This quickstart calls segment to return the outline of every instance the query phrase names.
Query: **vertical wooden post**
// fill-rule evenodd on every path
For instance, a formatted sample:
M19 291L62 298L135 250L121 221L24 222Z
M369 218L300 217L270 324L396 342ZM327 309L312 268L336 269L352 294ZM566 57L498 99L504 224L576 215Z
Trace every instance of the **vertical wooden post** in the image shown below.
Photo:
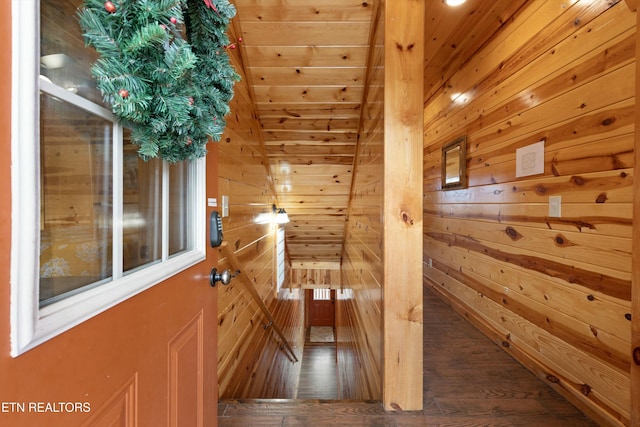
M422 291L423 199L423 116L424 0L393 0L384 3L385 12L384 147L384 349L383 402L386 410L421 410L423 406L423 306Z
M631 427L640 427L640 183L638 173L635 169L639 167L640 163L640 111L637 107L640 96L640 67L636 67L636 86L635 90L636 98L635 136L634 153L635 159L634 166L634 183L632 247L632 334L631 349L632 353L631 372ZM640 57L640 17L636 11L636 58Z

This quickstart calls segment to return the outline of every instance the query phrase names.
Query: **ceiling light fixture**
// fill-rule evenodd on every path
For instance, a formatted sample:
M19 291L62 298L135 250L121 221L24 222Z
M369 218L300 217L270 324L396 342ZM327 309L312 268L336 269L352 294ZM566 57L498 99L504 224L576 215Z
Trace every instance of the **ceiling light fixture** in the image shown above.
M452 101L456 104L464 104L468 102L469 98L467 94L463 93L453 93L450 97L451 101Z
M276 224L285 224L290 222L288 215L285 210L284 208L276 208L276 204L272 205L272 211L275 217L275 220Z
M445 0L445 3L449 6L458 6L464 3L465 3L466 0Z

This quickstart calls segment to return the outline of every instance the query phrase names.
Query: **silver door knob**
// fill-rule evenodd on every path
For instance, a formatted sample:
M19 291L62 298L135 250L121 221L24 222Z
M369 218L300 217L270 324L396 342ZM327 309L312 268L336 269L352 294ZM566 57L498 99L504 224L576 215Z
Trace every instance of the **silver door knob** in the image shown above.
M217 268L213 267L210 273L210 286L215 287L218 282L222 283L224 285L228 285L234 277L236 277L239 272L238 270L235 275L233 274L227 269L218 274Z

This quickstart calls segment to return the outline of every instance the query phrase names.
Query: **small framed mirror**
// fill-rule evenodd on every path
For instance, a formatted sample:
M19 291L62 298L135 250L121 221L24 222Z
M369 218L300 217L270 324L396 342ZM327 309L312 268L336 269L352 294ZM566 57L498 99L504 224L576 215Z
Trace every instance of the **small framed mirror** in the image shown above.
M443 146L442 151L442 189L446 190L464 188L466 187L466 167L467 163L466 146L466 136L462 136Z

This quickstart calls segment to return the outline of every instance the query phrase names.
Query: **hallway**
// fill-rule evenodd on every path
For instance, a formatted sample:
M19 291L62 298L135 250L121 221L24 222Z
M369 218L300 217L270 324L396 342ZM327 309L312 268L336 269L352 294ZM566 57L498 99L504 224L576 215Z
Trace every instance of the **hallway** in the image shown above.
M335 342L321 341L314 342L310 337L309 327L301 361L301 368L297 390L297 398L305 400L312 399L330 400L336 399L338 395L337 380L336 357L336 349ZM333 332L331 332L331 338L333 341Z
M371 426L523 426L568 427L597 426L593 422L513 359L447 306L426 287L424 293L424 410L419 412L386 413L378 402L358 402L319 400L279 400L221 401L219 405L219 427L252 425L267 426L326 426L330 425Z

